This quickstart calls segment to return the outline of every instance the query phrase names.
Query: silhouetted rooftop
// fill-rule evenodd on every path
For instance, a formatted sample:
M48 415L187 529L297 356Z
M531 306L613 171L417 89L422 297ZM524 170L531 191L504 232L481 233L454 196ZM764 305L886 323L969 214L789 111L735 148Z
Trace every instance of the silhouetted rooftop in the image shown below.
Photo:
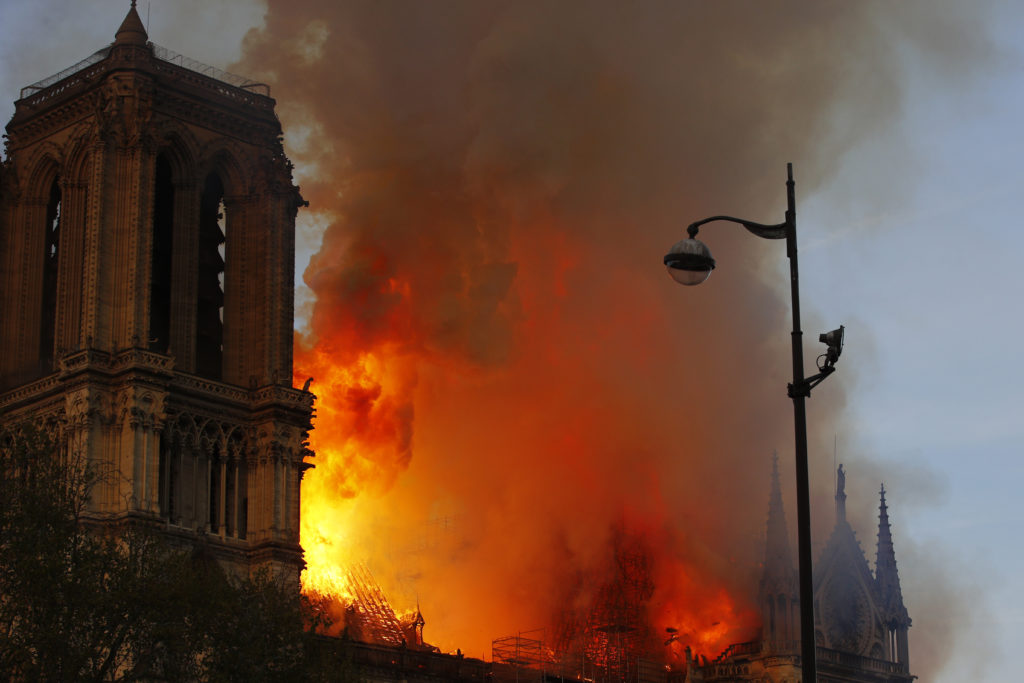
M53 75L21 88L18 99L23 99L41 91L82 70L106 59L115 45L138 45L152 48L154 56L158 59L175 64L191 71L205 75L226 84L269 97L269 86L238 75L232 74L189 58L148 41L148 34L137 12L134 0L128 13L115 34L115 41L73 65Z

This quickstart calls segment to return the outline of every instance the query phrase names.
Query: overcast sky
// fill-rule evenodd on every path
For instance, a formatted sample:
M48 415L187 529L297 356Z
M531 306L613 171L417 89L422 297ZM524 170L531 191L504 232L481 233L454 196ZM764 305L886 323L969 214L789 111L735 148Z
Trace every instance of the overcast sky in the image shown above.
M976 628L960 630L951 661L937 681L1014 680L1020 671L1015 650L1024 634L1024 551L1020 540L1022 479L1024 475L1024 364L1015 356L1024 332L1021 299L1024 294L1024 206L1021 123L1024 117L1024 8L991 11L983 21L987 48L983 66L968 73L937 73L919 53L907 53L902 63L900 109L890 125L852 146L836 163L838 170L812 193L801 193L801 167L796 168L805 340L842 323L847 327L846 348L835 375L814 392L809 409L813 420L815 398L840 381L847 391L837 457L851 474L850 499L869 518L877 508L877 480L887 476L916 483L914 490L890 490L889 501L898 561L911 617L911 658L915 631L938 626L922 623L923 603L945 598L917 590L914 578L938 570L956 575L956 588L977 607L966 618L977 620ZM115 0L68 3L55 0L4 0L0 5L0 119L9 120L19 88L67 67L109 42L129 3ZM200 1L139 3L153 42L223 69L239 58L243 34L263 21L260 2L218 2L215 15ZM748 216L768 222L782 219L786 159L778 159L779 215ZM715 250L720 266L714 278L727 278L728 255ZM873 562L874 528L859 532ZM779 249L778 278L784 284L787 262ZM299 227L314 241L317 227L307 222ZM300 250L297 272L302 272L310 251ZM666 248L682 235L665 234ZM833 463L814 468L823 477Z
M902 521L901 551L911 537L918 560L944 564L961 579L960 590L982 602L976 629L960 643L942 681L1013 679L1013 651L1024 632L1024 579L1018 569L1024 557L1018 537L1023 515L1019 502L1024 450L1024 370L1012 358L1015 341L1024 330L1021 302L1024 279L1019 263L1024 251L1022 140L1017 123L1024 112L1024 53L1018 39L1024 29L1024 14L1018 8L994 16L989 24L993 57L986 69L952 92L911 61L900 123L885 135L865 142L845 157L841 176L805 201L801 221L806 236L817 224L839 227L833 237L818 243L809 238L803 251L804 291L814 310L849 322L849 362L863 349L871 356L857 368L849 409L854 440L885 469L906 468L920 472L922 490L940 494L911 501L891 495L892 513ZM876 190L889 183L904 190L894 197ZM854 464L860 452L840 455ZM943 597L917 595L918 602ZM915 570L902 561L903 575Z

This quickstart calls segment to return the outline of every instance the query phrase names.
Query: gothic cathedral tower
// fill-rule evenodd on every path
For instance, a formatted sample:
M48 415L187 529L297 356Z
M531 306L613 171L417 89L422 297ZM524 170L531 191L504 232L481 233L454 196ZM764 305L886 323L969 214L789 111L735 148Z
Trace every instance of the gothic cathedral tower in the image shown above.
M907 632L912 623L903 602L883 488L881 495L877 559L874 576L846 516L845 474L841 464L837 473L836 504L836 525L822 554L813 568L816 654L819 681L831 683L912 683L916 677L910 673ZM759 640L733 644L714 660L701 663L687 654L687 681L781 683L801 681L799 590L785 522L777 460L774 456L769 503L765 556L759 593L763 628Z
M133 3L112 44L58 75L23 89L8 129L7 159L0 170L0 421L8 432L31 422L55 434L61 447L90 458L111 474L93 493L89 515L99 520L138 520L162 526L170 537L186 544L203 538L218 560L241 571L263 566L296 579L303 562L299 539L299 494L314 396L292 387L294 220L303 200L293 182L269 88L205 67L150 43Z

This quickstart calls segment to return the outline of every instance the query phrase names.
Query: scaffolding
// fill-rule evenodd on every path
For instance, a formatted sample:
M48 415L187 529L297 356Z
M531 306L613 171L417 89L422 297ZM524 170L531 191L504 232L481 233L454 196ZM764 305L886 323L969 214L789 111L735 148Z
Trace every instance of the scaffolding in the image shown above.
M498 683L549 683L565 681L595 680L587 676L589 664L578 657L559 657L545 640L545 629L536 629L497 639L492 642L493 678Z
M641 538L628 533L619 525L614 528L611 543L611 562L603 576L593 578L598 590L581 608L566 610L555 630L554 651L562 669L574 669L577 676L600 683L664 681L666 677L664 665L654 660L658 657L654 647L657 640L647 620L647 606L654 590L650 566L650 551Z
M664 664L644 658L625 648L621 650L620 661L617 667L605 666L579 651L557 654L545 642L544 629L538 629L492 640L492 664L493 680L497 683L547 683L575 681L588 681L592 683L666 683L669 679L669 673Z
M496 639L492 641L492 660L497 663L540 669L550 660L545 656L543 639L544 635L543 629L521 632L516 635Z
M346 623L352 637L357 640L383 645L400 646L407 644L400 622L383 592L365 565L359 563L350 566L347 573L347 580L354 598L346 611Z

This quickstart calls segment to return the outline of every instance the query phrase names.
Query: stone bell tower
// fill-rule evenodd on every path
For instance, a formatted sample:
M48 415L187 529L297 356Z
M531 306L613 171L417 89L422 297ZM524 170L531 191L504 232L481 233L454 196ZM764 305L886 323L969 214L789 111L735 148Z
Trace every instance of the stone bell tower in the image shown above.
M202 539L222 562L242 570L262 566L296 577L303 564L298 535L299 495L314 396L292 386L294 221L302 200L281 146L281 131L267 87L203 66L151 43L133 3L112 44L61 73L23 89L8 127L7 157L0 174L0 426L9 431L31 422L50 430L62 448L86 455L110 474L93 493L90 515L101 520L154 522L182 544Z

